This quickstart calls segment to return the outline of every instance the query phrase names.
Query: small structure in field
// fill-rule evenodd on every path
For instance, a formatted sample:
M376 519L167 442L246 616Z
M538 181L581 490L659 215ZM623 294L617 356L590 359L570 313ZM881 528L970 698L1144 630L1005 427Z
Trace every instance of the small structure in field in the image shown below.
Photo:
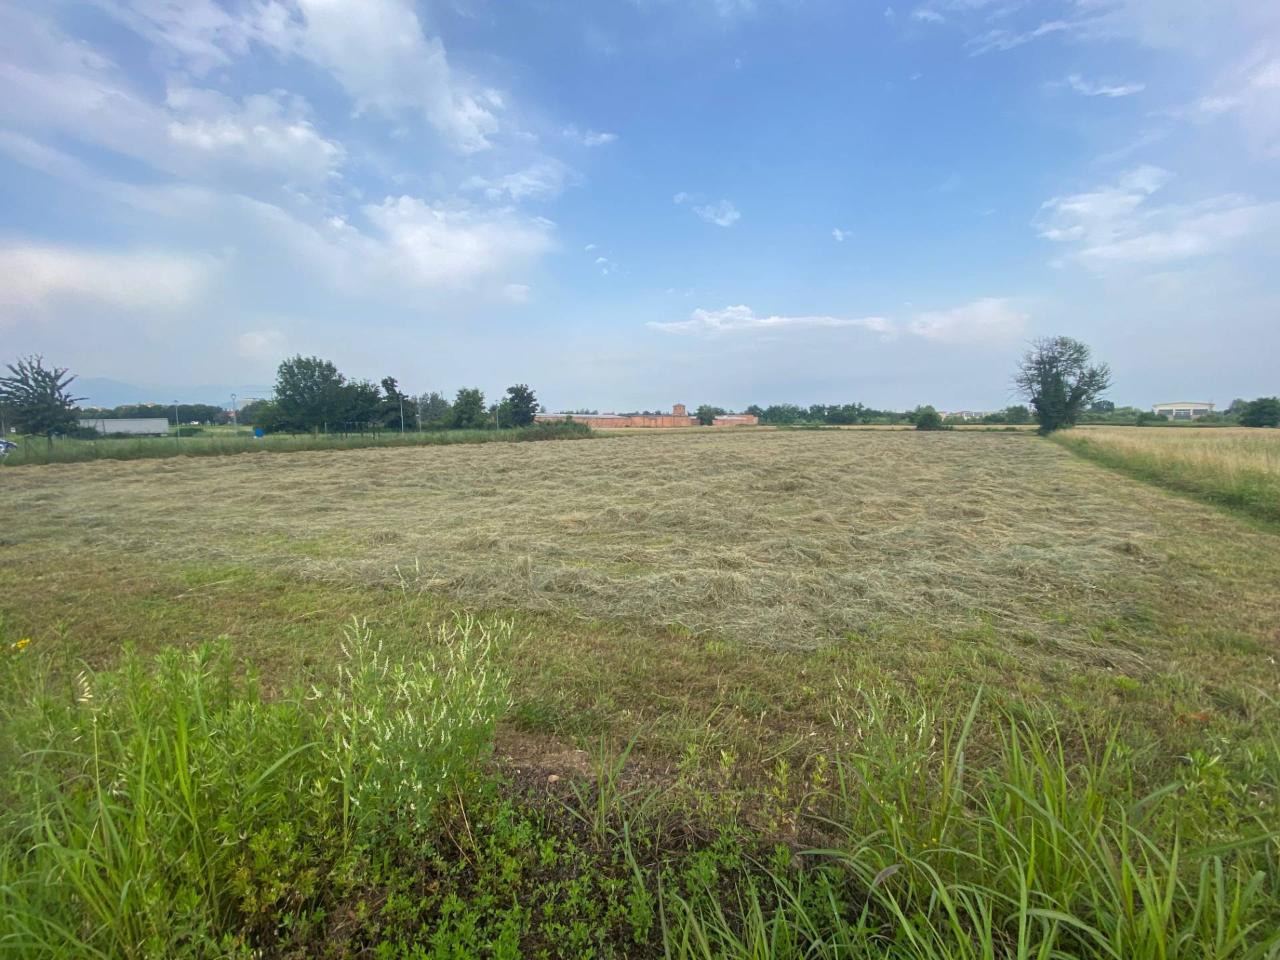
M673 404L672 414L636 414L632 415L606 414L539 414L534 417L536 422L562 422L570 419L594 427L607 429L630 428L690 427L699 425L697 418L688 414L685 404ZM720 427L758 424L758 417L748 414L717 416L711 425Z
M1195 419L1213 413L1215 404L1210 402L1200 402L1185 401L1181 402L1160 403L1153 405L1152 409L1155 414L1176 420L1186 420Z
M132 435L141 436L158 435L163 436L169 433L169 421L165 418L80 418L79 423L81 428L96 430L101 435Z

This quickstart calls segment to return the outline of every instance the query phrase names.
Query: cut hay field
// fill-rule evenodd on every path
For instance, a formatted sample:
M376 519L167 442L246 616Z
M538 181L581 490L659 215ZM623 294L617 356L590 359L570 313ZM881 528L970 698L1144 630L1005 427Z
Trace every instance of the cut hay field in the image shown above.
M246 769L253 748L218 745L275 730L278 764L264 755L261 798L208 788L220 806L255 811L257 847L201 861L201 880L166 875L146 931L79 917L86 860L71 841L64 861L30 842L24 789L55 803L62 781L12 778L0 798L0 907L23 919L11 940L31 955L122 954L119 944L182 927L266 956L1265 957L1280 946L1280 537L1272 528L1165 491L1025 432L706 430L607 435L593 440L60 464L0 472L0 763L19 770L63 729L147 672L117 671L127 644L145 658L223 636L223 656L185 673L172 663L123 701L118 723L162 704L148 730L205 730L212 756ZM449 789L408 837L400 793L382 800L388 819L363 822L319 783L362 789L355 765L334 780L307 739L327 744L326 681L362 642L386 659L432 657L434 682L460 685L430 695L469 707L475 737L449 726L431 743L458 743ZM256 671L263 703L192 723L187 705L203 683L232 698L230 677ZM1186 443L1184 460L1203 442L1189 431L1113 431L1152 443ZM289 831L290 817L337 818L308 844ZM203 884L223 870L236 895L216 903ZM172 844L190 844L195 812L173 821ZM68 821L97 815L74 791ZM227 733L218 718L260 717ZM269 713L296 703L306 722ZM338 684L333 703L348 705L352 683Z

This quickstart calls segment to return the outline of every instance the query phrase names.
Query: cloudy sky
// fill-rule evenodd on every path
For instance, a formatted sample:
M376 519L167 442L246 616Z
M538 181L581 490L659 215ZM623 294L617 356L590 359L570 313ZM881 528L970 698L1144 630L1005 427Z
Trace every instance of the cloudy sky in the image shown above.
M82 374L144 384L267 384L284 355L319 353L355 377L397 376L412 391L529 382L551 407L639 408L671 403L830 402L993 408L1008 403L1010 370L1030 337L1061 332L1087 340L1115 369L1117 402L1232 398L1280 391L1280 4L1270 0L566 0L0 0L0 343L4 360L35 351Z

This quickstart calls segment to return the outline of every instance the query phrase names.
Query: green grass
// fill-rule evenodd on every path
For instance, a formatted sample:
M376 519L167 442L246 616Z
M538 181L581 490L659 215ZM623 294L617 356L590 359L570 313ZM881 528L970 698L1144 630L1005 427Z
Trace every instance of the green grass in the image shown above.
M1280 742L1272 735L1240 749L1218 744L1174 763L1129 745L1117 729L1096 739L1036 704L993 712L979 696L962 716L941 716L920 697L842 687L831 718L832 749L804 771L776 764L755 804L744 806L694 773L661 786L627 781L630 748L597 750L593 774L557 797L484 763L508 689L498 655L511 642L512 622L463 619L417 641L419 661L402 660L394 643L356 622L345 633L330 678L270 699L231 656L228 642L165 652L150 663L131 653L112 671L68 670L36 645L8 644L0 663L0 756L7 762L0 836L0 946L13 955L37 957L261 956L494 957L551 956L1019 958L1265 958L1280 950ZM1276 703L1265 702L1256 720L1274 730ZM985 724L996 737L980 748L972 733Z
M1190 495L1201 501L1230 508L1265 521L1280 522L1280 431L1222 427L1184 427L1177 431L1157 432L1144 429L1086 429L1059 433L1053 438L1062 445L1087 458L1140 479Z
M248 432L176 437L103 438L98 440L23 438L16 449L0 460L0 465L7 466L109 460L165 459L176 457L204 457L266 452L279 453L349 450L373 447L407 447L586 438L592 435L586 424L559 423L500 430L451 430L399 433L391 430L365 434L274 434L258 439Z

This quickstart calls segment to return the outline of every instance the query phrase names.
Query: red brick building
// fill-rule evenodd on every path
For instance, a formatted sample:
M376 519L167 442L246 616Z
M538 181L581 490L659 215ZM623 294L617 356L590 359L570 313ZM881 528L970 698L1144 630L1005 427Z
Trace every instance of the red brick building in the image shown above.
M698 425L697 419L687 414L687 409L684 404L674 404L671 414L633 415L601 414L539 414L534 418L538 422L558 422L570 419L603 429L692 427ZM753 415L743 414L739 415L727 415L715 418L712 426L753 426L758 424L758 418Z

